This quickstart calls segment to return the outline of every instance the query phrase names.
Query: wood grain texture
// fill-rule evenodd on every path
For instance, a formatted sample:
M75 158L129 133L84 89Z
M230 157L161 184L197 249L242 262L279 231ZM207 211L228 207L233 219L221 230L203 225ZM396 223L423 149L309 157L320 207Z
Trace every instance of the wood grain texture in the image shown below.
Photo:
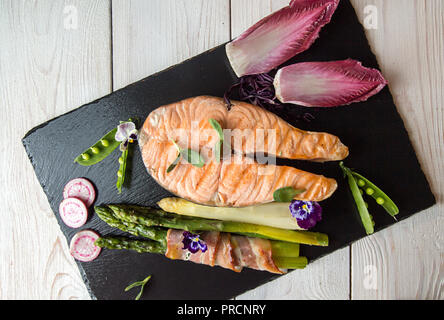
M378 28L366 31L373 49L377 56L383 72L387 78L400 114L403 118L421 164L437 200L438 205L388 229L356 243L352 247L351 275L352 279L351 298L356 299L444 299L444 269L444 240L443 236L444 220L444 146L443 142L444 108L444 3L440 1L368 0L369 1L354 0L353 3L362 22L369 16L369 11L365 11L365 6L374 5L378 13ZM376 288L370 285L371 270L375 270ZM414 186L403 186L407 192L414 192Z
M11 1L0 1L0 35L2 44L0 51L0 100L2 115L0 161L1 165L0 178L1 183L0 208L2 219L0 226L0 299L85 299L89 297L74 261L69 253L68 246L37 180L20 140L29 129L37 125L108 93L111 87L110 76L110 35L109 2L100 0L88 1ZM77 27L69 15L77 12Z
M307 269L293 272L275 281L266 284L256 289L239 296L237 299L345 299L349 299L350 292L349 266L349 248L344 248L308 266ZM233 37L239 36L242 32L262 18L275 11L289 4L287 0L232 0L231 7L231 27Z
M113 22L113 69L114 89L118 89L194 56L229 40L229 0L206 1L202 0L185 1L163 0L112 0Z

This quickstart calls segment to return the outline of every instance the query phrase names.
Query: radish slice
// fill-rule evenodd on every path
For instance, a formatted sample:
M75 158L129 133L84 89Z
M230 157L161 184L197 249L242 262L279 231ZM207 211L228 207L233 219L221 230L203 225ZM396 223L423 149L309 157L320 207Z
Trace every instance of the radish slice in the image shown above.
M101 248L95 245L95 241L99 238L99 235L93 231L89 230L83 230L76 234L72 239L70 243L70 252L73 257L78 260L84 262L88 262L93 260L97 258L101 251Z
M64 223L68 226L72 228L78 228L82 226L86 223L88 215L88 210L85 204L80 199L74 198L67 198L60 203L59 208L59 213Z
M348 59L343 61L298 63L283 68L278 71L275 77L274 84L277 98L283 103L291 103L309 107L332 107L350 104L356 102L364 101L382 90L386 86L387 82L378 70L364 67L359 61Z
M84 202L88 208L94 203L96 195L95 189L93 185L89 180L82 178L78 178L70 181L65 187L63 193L64 199L71 198L76 198Z
M339 0L292 0L288 6L264 18L251 27L234 40L226 45L226 53L232 67L238 77L248 75L266 73L282 64L294 56L308 49L318 37L320 31L331 19L339 3Z

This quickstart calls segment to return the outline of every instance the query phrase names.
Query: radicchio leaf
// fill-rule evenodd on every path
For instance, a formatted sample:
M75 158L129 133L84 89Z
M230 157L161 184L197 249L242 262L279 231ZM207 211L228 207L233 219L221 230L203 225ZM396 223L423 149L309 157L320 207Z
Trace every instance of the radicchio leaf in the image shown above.
M331 18L339 3L339 0L292 0L288 6L264 18L251 27L237 38L226 45L226 49L227 55L233 69L239 78L246 75L266 73L282 64L294 56L308 49L318 37L319 33L323 26L330 22Z
M386 86L387 82L378 70L367 68L362 66L361 62L350 59L342 61L324 62L310 62L294 64L283 68L278 71L275 77L274 84L277 98L283 103L291 103L309 107L332 107L349 104L366 100L379 92Z

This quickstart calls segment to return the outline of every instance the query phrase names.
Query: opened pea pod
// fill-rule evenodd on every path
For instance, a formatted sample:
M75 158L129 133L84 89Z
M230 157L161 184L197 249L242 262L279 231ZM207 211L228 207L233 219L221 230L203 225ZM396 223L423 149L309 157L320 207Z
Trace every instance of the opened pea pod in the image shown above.
M375 199L377 203L383 207L390 215L396 219L395 217L399 212L399 210L395 203L379 188L374 184L366 178L361 175L357 173L352 171L351 173L356 180L359 187L363 189L365 193Z
M97 142L89 148L83 152L77 157L76 157L74 161L83 166L91 166L96 164L102 161L114 151L120 144L120 142L115 140L115 136L118 128L114 128Z
M372 234L374 231L374 224L373 217L368 212L367 205L364 201L362 196L365 194L372 197L380 205L396 220L396 216L399 212L399 210L395 203L378 187L366 178L359 174L344 166L343 162L341 162L340 166L348 180L349 184L364 226L368 234Z
M120 125L112 130L108 133L92 146L86 150L75 159L76 162L83 166L92 166L102 161L120 146L120 150L123 154L119 159L119 169L117 173L117 181L116 186L120 194L124 183L127 166L128 148L130 144L137 141L138 135L138 131L135 124L131 118L127 122L120 122Z

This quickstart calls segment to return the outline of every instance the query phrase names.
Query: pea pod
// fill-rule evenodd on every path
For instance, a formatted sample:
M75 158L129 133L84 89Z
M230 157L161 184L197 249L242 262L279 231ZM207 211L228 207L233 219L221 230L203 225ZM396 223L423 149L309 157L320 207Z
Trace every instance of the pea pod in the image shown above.
M119 165L120 163L119 169L117 173L117 179L116 186L118 190L119 194L123 191L122 190L125 180L127 168L128 159L131 145L128 142L126 149L122 151L122 155L119 159ZM121 124L128 122L134 122L139 120L134 120L131 118L127 121L120 121L120 125ZM137 122L136 125L137 127Z
M117 128L114 128L97 142L77 157L76 157L74 161L83 166L91 166L96 164L102 161L114 151L121 143L115 140L115 135L117 131Z
M366 193L367 194L376 200L377 203L384 207L384 208L390 215L396 219L395 217L399 212L399 210L395 203L379 188L374 184L366 178L356 172L352 172L352 174L358 182L359 186L363 188Z
M374 233L374 229L373 220L367 208L364 200L360 192L358 184L353 175L352 171L348 168L344 166L343 162L341 161L340 166L342 169L348 180L349 186L356 204L358 210L361 218L362 222L367 234L369 235Z
M122 152L122 156L119 158L119 162L120 166L118 171L117 174L118 179L117 180L116 186L120 194L122 192L122 188L125 180L126 171L128 155L128 148Z

